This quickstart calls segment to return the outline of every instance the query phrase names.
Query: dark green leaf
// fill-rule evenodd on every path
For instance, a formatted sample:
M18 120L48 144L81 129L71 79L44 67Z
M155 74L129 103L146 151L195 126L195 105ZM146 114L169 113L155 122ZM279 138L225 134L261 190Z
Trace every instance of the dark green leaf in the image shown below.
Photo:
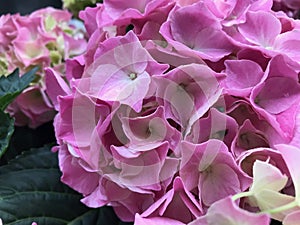
M80 217L77 218L69 223L67 224L70 225L85 225L89 224L102 225L113 224L117 225L119 221L119 220L116 216L111 208L107 207L103 207L99 209L94 209L89 211Z
M38 68L36 67L31 70L20 77L19 74L19 70L17 69L11 74L7 77L3 76L0 77L0 110L4 110L22 91L33 81L35 77L35 73L36 73Z
M50 151L50 146L31 150L24 153L0 168L0 215L5 225L29 225L33 222L37 222L40 225L102 225L106 224L117 225L122 224L110 207L104 207L97 209L89 209L80 203L81 195L72 190L60 182L60 173L58 167L57 154Z
M5 152L9 144L9 141L14 131L14 119L12 118L7 114L1 111L0 112L0 159Z
M49 122L47 123L42 125L37 128L33 129L32 129L28 127L16 127L12 136L7 150L0 160L0 166L6 164L12 159L13 159L18 155L25 151L29 150L32 148L36 148L44 146L45 144L54 143L55 143L56 139L55 138L54 131L53 122Z

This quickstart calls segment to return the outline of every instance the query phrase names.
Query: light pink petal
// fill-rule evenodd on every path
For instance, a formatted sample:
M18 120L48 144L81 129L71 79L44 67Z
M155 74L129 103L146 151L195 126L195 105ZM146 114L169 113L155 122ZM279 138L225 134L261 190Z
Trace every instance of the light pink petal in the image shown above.
M97 30L98 25L97 22L97 14L103 9L103 5L101 4L99 4L95 7L87 7L83 10L79 12L79 18L84 21L85 27L87 31L87 35L88 34L91 36L94 31Z
M296 147L290 145L282 144L278 144L280 145L276 145L276 147L281 154L289 170L295 189L296 201L299 202L300 202L300 170L299 163L300 153L300 149Z
M237 2L233 0L227 1L216 1L204 0L205 4L214 15L219 18L222 19L226 18L231 12L233 9L236 3Z
M253 2L250 8L251 11L256 11L260 10L265 11L270 11L274 2L273 0L257 0L255 1L251 1Z
M290 140L294 139L295 141L296 131L296 127L298 111L299 106L298 102L295 102L289 109L283 112L276 115L276 120L280 125L280 127L285 134L286 134L289 139Z
M248 12L246 16L246 23L239 25L238 28L239 32L249 41L254 44L262 46L266 48L269 47L273 46L274 41L277 35L281 34L281 24L279 20L269 12L259 11L255 12Z
M289 57L296 62L299 62L300 58L299 54L298 54L300 50L300 29L294 29L294 30L280 34L276 39L274 45L274 50L275 50L281 53L283 52Z
M282 222L283 224L284 225L298 225L300 220L300 210L296 211L295 211L289 214L284 218Z

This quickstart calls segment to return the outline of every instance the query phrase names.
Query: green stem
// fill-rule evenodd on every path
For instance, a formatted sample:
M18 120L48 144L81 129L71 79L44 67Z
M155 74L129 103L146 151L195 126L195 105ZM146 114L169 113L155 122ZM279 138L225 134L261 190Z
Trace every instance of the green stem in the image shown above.
M251 192L247 191L246 192L242 192L237 194L233 196L232 197L233 202L234 201L240 198L247 197L251 196L253 194Z
M293 201L289 203L278 207L276 208L264 211L265 212L271 214L273 214L288 210L293 208L297 206L298 206L298 205L297 201Z

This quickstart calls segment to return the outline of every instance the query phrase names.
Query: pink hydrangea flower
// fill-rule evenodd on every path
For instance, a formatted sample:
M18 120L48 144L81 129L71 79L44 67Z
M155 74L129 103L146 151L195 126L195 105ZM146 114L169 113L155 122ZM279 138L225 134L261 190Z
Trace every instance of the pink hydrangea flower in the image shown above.
M112 206L119 217L124 221L133 221L137 224L224 224L269 224L271 218L292 223L297 217L298 201L296 157L296 150L289 155L282 150L299 148L299 71L299 23L282 12L272 12L273 0L259 1L186 1L144 0L139 2L107 0L93 8L88 8L80 13L88 31L89 41L85 54L66 61L66 81L57 70L48 69L46 78L48 95L59 112L55 119L55 130L57 138L62 181L83 194L82 202L90 207ZM258 213L263 210L270 214Z

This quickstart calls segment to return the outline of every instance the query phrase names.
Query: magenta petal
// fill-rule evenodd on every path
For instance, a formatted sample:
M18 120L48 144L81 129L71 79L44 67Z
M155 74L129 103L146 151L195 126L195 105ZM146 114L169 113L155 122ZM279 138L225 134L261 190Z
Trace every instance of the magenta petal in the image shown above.
M239 156L243 151L256 148L259 147L269 147L269 143L267 138L265 137L263 132L254 127L250 120L248 119L247 118L241 126L235 138L232 143L231 149L233 153L237 156Z
M68 85L67 84L60 75L56 71L51 68L46 68L45 71L45 75L46 91L53 104L55 109L58 110L59 106L58 100L57 97L59 96L63 96L71 93L71 91Z
M225 197L239 192L249 187L250 181L240 170L224 143L218 140L212 139L208 141L200 144L194 144L187 142L182 142L182 160L179 173L188 189L189 190L195 190L198 186L198 193L200 200L209 207L212 203ZM222 189L218 188L222 185Z
M155 148L163 142L165 141L169 141L169 148L173 150L176 148L180 139L180 133L169 124L166 119L165 116L164 108L161 106L156 109L156 111L151 114L146 116L142 116L134 118L121 118L122 126L125 133L130 142L130 146L133 152L140 151L144 151Z
M91 173L85 170L80 166L78 158L75 158L69 153L66 145L64 145L60 147L59 154L59 162L60 170L61 170L63 174L61 178L63 182L84 195L87 195L93 192L96 188L98 184L99 179L99 175L96 173ZM76 174L76 176L73 175Z
M211 108L209 112L208 117L200 118L193 126L190 134L184 139L193 143L201 143L209 140L210 139L218 139L223 141L226 145L230 147L233 140L236 135L238 129L238 125L235 120L231 117L221 112L214 108Z
M225 164L215 164L210 167L207 172L200 175L199 186L199 190L202 194L202 202L208 206L220 199L222 199L230 195L234 195L240 191L240 184L239 179L237 175L233 169L229 166Z
M243 60L226 60L225 63L226 68L224 72L225 72L227 76L225 81L226 88L229 94L242 97L249 95L251 91L251 89L259 83L263 76L263 72L260 66L256 63L250 60L245 60L241 59Z
M262 85L259 94L255 98L255 102L260 106L270 113L275 114L281 113L291 107L295 102L299 100L300 96L300 85L293 79L285 77L273 77L266 80L264 84Z
M204 3L200 2L195 4L188 6L180 8L175 8L175 10L171 12L169 20L170 22L170 27L172 35L175 40L184 44L187 46L193 46L195 42L195 39L201 31L207 27L216 28L221 28L220 24L217 22L216 18L207 8Z
M300 148L300 108L299 105L296 111L296 116L294 120L295 122L295 128L293 137L291 142L289 143L292 145L296 146Z
M173 188L170 190L161 198L148 208L141 216L149 218L159 216L163 216L183 222L187 223L193 220L198 217L202 214L202 209L199 204L196 200L194 196L186 189L180 177L176 177L173 184Z
M176 8L171 12L168 20L161 26L161 33L172 46L179 52L185 55L189 55L192 57L199 56L205 59L208 59L212 61L217 61L223 57L230 54L233 50L234 47L229 40L226 35L221 29L221 25L215 16L208 10L203 2L201 2L181 8Z
M81 56L76 57L71 59L67 59L66 62L66 77L69 81L70 80L73 78L77 79L81 77L83 73L84 67L84 59L81 54Z
M255 12L248 12L246 16L246 23L239 25L238 28L239 32L249 41L252 43L265 47L269 47L273 46L274 41L277 35L279 35L281 31L281 25L279 20L269 12L259 11Z
M101 194L101 188L98 184L98 187L90 194L85 197L86 198L81 199L81 202L87 206L91 208L97 208L105 205L108 204L108 201L105 195L104 196L102 192Z
M225 56L230 54L233 51L234 47L225 34L222 30L216 29L209 27L202 30L197 34L194 45L192 49L198 52L201 57L202 55L204 59L208 59L214 62L217 61Z
M299 65L297 66L293 64L293 62L283 55L277 55L271 59L268 66L266 70L267 75L268 73L268 78L275 77L279 77L277 76L291 78L295 80L296 82L298 79L298 75L297 71L299 71L300 69Z
M134 225L168 225L184 225L186 224L179 221L165 217L160 217L144 218L139 215L139 214L136 214L135 217Z

